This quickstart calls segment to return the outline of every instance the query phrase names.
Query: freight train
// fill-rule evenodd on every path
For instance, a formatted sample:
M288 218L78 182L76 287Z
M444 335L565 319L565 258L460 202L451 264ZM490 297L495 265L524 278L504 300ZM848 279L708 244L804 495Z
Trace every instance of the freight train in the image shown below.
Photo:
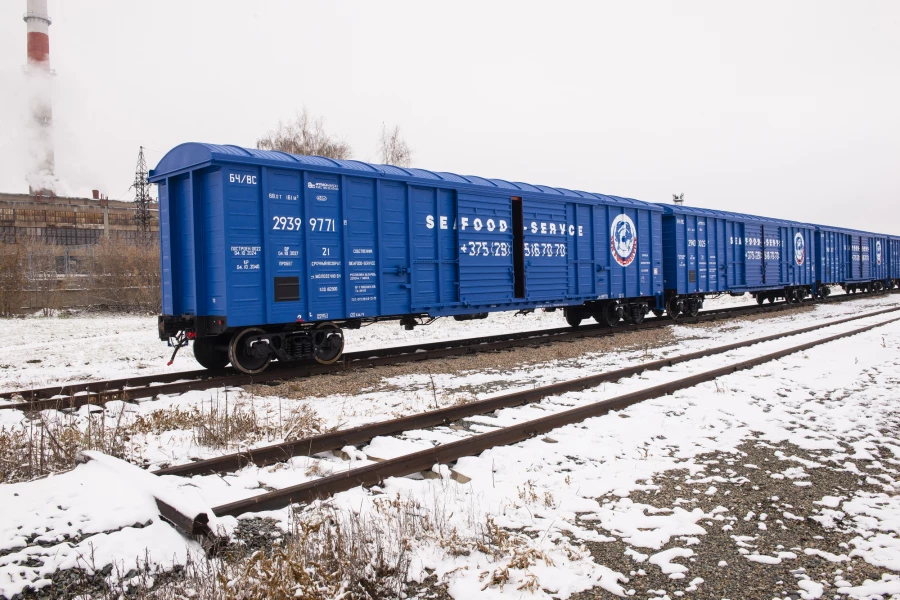
M696 315L707 296L752 294L759 303L783 298L791 302L826 296L833 285L850 292L877 292L900 285L900 237L721 211L651 203L627 198L502 180L222 145L187 143L172 149L149 175L159 190L163 315L159 317L159 338L182 344L192 338L195 357L206 369L230 365L245 373L259 373L273 361L314 360L327 365L339 359L345 347L342 330L375 321L394 320L409 329L437 318L480 319L495 311L560 310L573 328L590 317L607 326L641 322L647 314Z

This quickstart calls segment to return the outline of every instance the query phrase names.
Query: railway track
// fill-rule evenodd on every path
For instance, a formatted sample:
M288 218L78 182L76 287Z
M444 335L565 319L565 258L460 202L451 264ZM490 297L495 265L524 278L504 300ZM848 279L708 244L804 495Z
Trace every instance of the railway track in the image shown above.
M599 325L589 325L576 328L568 327L475 337L461 340L440 341L347 353L333 365L279 363L260 374L248 375L231 368L167 373L110 380L72 383L33 389L0 392L0 399L19 400L0 405L0 410L13 409L28 411L51 409L73 409L89 404L100 405L117 400L130 401L165 394L176 394L219 387L248 385L338 372L352 368L365 368L537 345L553 342L572 340L665 327L674 323L687 324L708 322L722 319L784 311L808 304L792 304L780 302L764 305L734 307L704 311L695 317L681 317L676 322L666 317L652 317L640 324L611 328ZM826 302L841 302L855 299L855 294L830 297Z
M822 338L627 394L589 404L482 434L476 434L448 444L335 474L213 508L215 516L236 516L245 513L279 509L294 503L306 503L362 485L375 485L389 477L404 476L431 469L435 464L447 464L466 456L472 456L492 447L513 444L560 427L704 383L737 371L750 368L820 345L868 331L900 320L900 315L890 319ZM461 419L491 413L499 409L537 402L547 397L591 388L603 383L759 344L900 311L898 306L771 335L541 387L503 395L480 401L320 435L288 443L272 445L248 451L158 470L157 475L191 476L235 471L251 464L261 467L285 461L296 456L308 456L349 446L357 446L380 436L397 435L407 431L450 424ZM182 529L191 534L203 533L207 515L179 516Z

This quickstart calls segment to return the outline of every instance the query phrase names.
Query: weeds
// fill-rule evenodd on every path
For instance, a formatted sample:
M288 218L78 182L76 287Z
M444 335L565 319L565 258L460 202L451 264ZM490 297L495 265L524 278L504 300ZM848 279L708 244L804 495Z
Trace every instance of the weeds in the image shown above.
M235 449L259 442L290 441L321 432L322 426L317 414L307 405L292 406L289 410L279 410L276 418L271 418L269 411L263 410L254 403L225 396L192 407L156 410L146 414L131 413L125 404L118 403L105 409L85 408L70 414L46 411L35 419L24 420L17 425L0 427L0 484L24 481L73 468L78 453L83 450L96 450L143 466L142 449L148 437L181 431L190 432L187 437L192 444L219 450Z
M324 504L295 514L286 535L260 550L252 550L237 546L219 558L208 558L203 555L189 556L186 564L167 573L160 572L148 555L137 561L128 569L124 563L98 568L88 556L79 574L82 581L78 588L92 590L83 597L99 600L111 600L125 597L141 600L237 600L341 598L345 600L372 600L391 599L411 596L410 570L414 548L419 545L433 545L452 557L468 557L477 553L476 563L487 569L473 574L484 588L514 585L519 590L534 592L541 588L538 576L530 569L539 564L553 566L555 561L526 535L505 529L489 517L471 531L463 533L446 525L449 518L439 506L428 508L413 500L403 500L398 497L377 496L372 499L371 510L343 510ZM583 548L574 548L565 543L562 548L571 560L582 559L588 552ZM446 577L467 566L462 566L447 573ZM103 576L99 586L97 572Z
M119 311L146 311L158 313L161 307L159 257L158 245L137 243L115 238L105 238L95 245L78 247L70 250L26 235L13 244L0 244L0 317L12 316L25 310L40 310L43 317L53 316L60 308L90 306Z

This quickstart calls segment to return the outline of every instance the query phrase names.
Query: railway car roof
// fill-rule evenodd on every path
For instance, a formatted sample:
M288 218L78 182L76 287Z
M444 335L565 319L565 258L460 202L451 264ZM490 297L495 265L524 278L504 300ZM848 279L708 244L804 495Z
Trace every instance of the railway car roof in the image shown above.
M470 176L465 176L447 172L437 172L414 168L402 168L390 165L372 164L354 160L341 160L316 156L298 155L277 151L251 149L230 145L220 145L191 142L179 145L168 152L150 173L150 181L156 183L169 176L200 168L212 163L231 163L282 168L311 168L315 171L357 176L374 176L397 180L411 180L432 185L443 183L453 187L472 186L497 192L505 189L514 195L522 194L584 199L604 203L661 212L662 207L656 204L634 199L547 186Z
M839 232L847 234L866 235L881 237L898 237L893 235L854 229L845 227L833 226L828 225L814 224L813 227L820 230Z
M722 218L734 220L745 220L760 221L777 224L814 228L815 226L807 223L754 215L704 208L667 205L661 205L666 214L677 214L684 215L705 216L715 218Z

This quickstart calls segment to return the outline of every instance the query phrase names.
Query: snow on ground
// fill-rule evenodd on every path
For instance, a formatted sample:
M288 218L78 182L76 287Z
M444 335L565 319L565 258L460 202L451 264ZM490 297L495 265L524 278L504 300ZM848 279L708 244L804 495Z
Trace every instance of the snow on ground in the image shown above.
M488 521L517 532L540 557L512 569L502 560L476 551L451 557L436 542L422 539L416 548L412 576L422 582L435 575L453 597L522 597L520 586L538 580L533 597L565 597L595 586L609 594L672 598L713 585L692 574L696 562L717 549L704 547L704 540L746 521L759 532L812 518L825 532L838 529L847 536L846 547L819 547L814 539L798 539L783 549L760 553L755 537L734 535L731 550L745 550L720 568L739 573L753 564L773 568L814 558L839 569L829 582L798 575L789 582L798 597L900 597L900 505L898 393L900 366L900 324L895 323L608 415L553 431L548 435L460 460L454 469L472 479L461 485L442 467L439 479L395 478L372 490L357 489L337 495L329 504L343 511L374 512L379 498L398 496L431 512L446 527L477 535ZM89 462L70 472L34 482L0 486L5 519L0 550L0 594L15 594L26 582L39 586L51 570L85 560L87 547L97 568L115 558L130 565L147 551L163 569L196 548L162 525L145 497L124 497L135 490L103 496L116 484ZM461 389L480 398L519 387L528 387L806 326L899 303L893 297L878 297L762 320L673 328L677 343L641 352L609 353L504 372L398 377L397 390L298 402L215 389L131 405L115 402L106 408L108 420L174 407L188 407L240 398L276 418L289 404L313 406L324 426L349 426L426 409L436 387L449 404ZM884 315L713 357L466 421L468 430L448 428L408 432L399 439L377 439L364 448L348 449L349 463L327 453L262 469L253 467L225 477L164 478L171 484L198 493L202 503L217 505L365 464L374 456L397 454L579 406L889 318ZM702 456L714 454L735 467L756 468L739 460L749 442L796 447L808 457L785 456L768 478L807 494L817 493L816 475L827 471L860 478L859 490L838 494L824 485L811 506L783 508L777 523L760 515L730 514L728 486L744 486L746 477L711 466ZM132 456L138 464L174 464L218 453L200 445L190 430L135 435ZM99 368L115 371L115 352L106 347L111 341L93 333L107 325L143 322L135 317L84 318L66 319L64 338L78 345ZM682 471L710 506L703 509L680 497L658 507L646 499L662 490L665 478ZM673 588L646 596L638 585L642 573L657 574ZM634 564L630 570L586 547L611 548L624 545L618 556ZM522 321L525 329L559 326L559 313ZM44 358L49 372L66 372L66 357L51 353ZM845 565L861 560L880 576L860 578ZM16 426L24 415L2 410L3 426ZM483 322L451 324L473 330L486 334ZM510 578L506 586L491 584L498 569ZM123 326L120 340L136 341L139 335ZM385 337L365 340L374 347L396 332L385 329ZM289 522L287 510L262 515ZM137 347L134 361L153 358ZM234 519L222 519L228 531L237 524ZM145 343L159 346L151 330Z
M89 313L58 317L32 316L2 320L4 335L0 341L0 390L18 390L58 383L119 378L124 376L195 370L202 368L194 359L191 348L181 348L172 366L166 366L173 349L158 339L156 315L145 316ZM345 348L347 352L434 341L461 339L477 334L490 335L511 332L566 327L562 311L550 313L537 311L529 315L517 316L513 312L493 314L483 321L457 322L451 319L441 319L431 325L405 331L396 323L379 323L346 332ZM707 301L706 309L754 303L747 295L738 297L727 296Z

